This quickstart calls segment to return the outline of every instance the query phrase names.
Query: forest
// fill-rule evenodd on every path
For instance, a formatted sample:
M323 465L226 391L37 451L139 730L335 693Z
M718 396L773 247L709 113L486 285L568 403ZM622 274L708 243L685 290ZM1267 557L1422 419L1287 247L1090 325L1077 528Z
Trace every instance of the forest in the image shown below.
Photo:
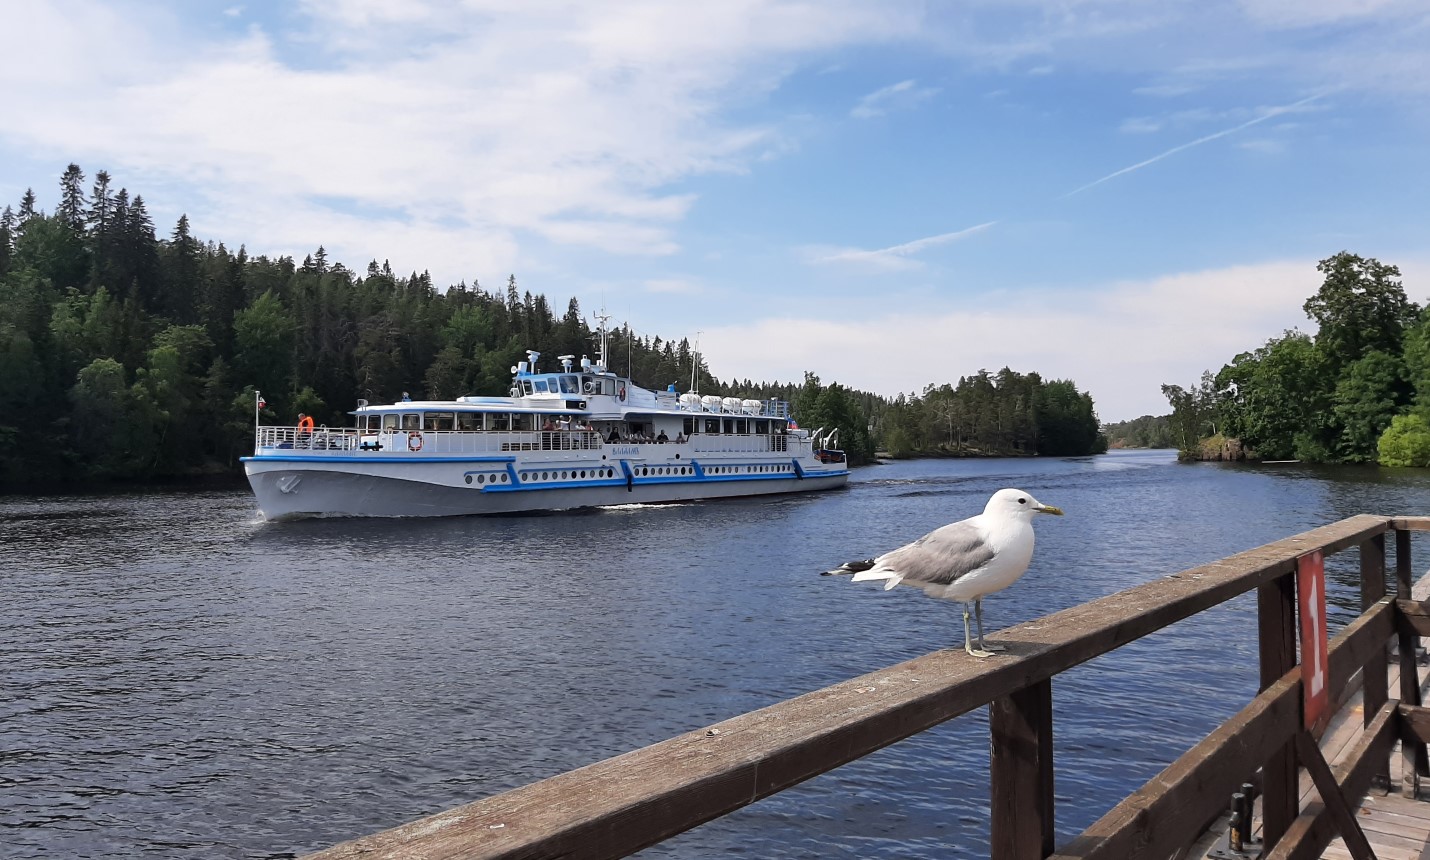
M145 480L238 472L238 458L251 452L255 403L262 392L265 424L293 424L301 411L328 425L345 426L358 399L391 403L405 391L431 400L507 391L511 366L533 348L547 355L594 355L592 331L575 297L555 308L544 295L520 288L514 274L496 291L463 282L438 289L427 272L400 275L375 259L359 271L330 260L321 246L303 259L258 255L193 236L185 215L160 239L141 194L132 195L101 170L89 184L80 166L71 163L62 175L53 213L40 209L33 189L0 213L0 487L66 481ZM1092 399L1069 380L1043 381L1036 373L986 372L892 399L822 381L811 371L802 382L721 381L687 341L643 335L621 325L610 342L612 368L649 387L688 386L693 376L701 393L790 400L801 426L841 429L841 442L854 463L870 462L881 448L891 456L1083 454L1105 450Z
M1227 450L1266 460L1296 460L1321 463L1378 463L1389 466L1430 466L1430 310L1408 299L1398 267L1344 251L1319 262L1323 285L1302 305L1307 317L1318 325L1315 336L1292 329L1253 350L1239 354L1217 372L1206 371L1196 386L1163 385L1163 391L1173 408L1169 421L1174 440L1184 459L1196 459Z

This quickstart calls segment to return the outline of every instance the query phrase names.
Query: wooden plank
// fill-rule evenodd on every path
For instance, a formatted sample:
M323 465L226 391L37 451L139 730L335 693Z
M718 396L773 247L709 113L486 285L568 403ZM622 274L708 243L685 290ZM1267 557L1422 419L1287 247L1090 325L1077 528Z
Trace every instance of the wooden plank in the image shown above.
M1346 761L1332 768L1336 782L1345 796L1359 798L1367 792L1374 774L1376 757L1387 755L1395 739L1394 707L1388 702L1367 727ZM1276 846L1263 856L1267 860L1316 860L1336 833L1323 802L1318 801L1307 805Z
M1361 544L1387 530L1387 519L1363 514L1016 626L987 638L1009 648L1008 656L976 661L959 650L939 651L555 777L327 849L312 856L326 858L467 857L471 858L530 857L610 858L624 856L1038 682L1291 572L1298 556L1318 547L1329 553Z
M1054 850L1053 759L1053 731L1051 681L1044 680L991 703L989 718L992 739L990 761L991 795L991 860L1042 860Z
M1430 636L1430 601L1420 601L1399 599L1395 602L1401 618L1412 636Z
M1329 819L1355 860L1376 860L1375 853L1356 819L1352 806L1343 793L1339 784L1315 742L1308 732L1303 731L1296 734L1296 743L1299 756L1315 784Z
M1401 720L1401 732L1402 738L1409 738L1422 744L1430 741L1430 708L1415 705L1399 704L1398 709Z
M1418 679L1417 652L1418 638L1406 624L1397 624L1397 639L1400 704L1407 706L1420 706L1422 702ZM1430 775L1430 757L1424 740L1411 740L1402 734L1401 747L1401 788L1411 799L1418 796L1420 776ZM1395 532L1396 562L1396 600L1413 600L1411 537L1409 531L1399 530Z
M1390 524L1393 529L1404 531L1430 531L1430 516L1410 516L1406 517L1396 517L1390 519Z
M1384 533L1374 536L1360 545L1361 599L1362 610L1366 609L1386 597L1386 539ZM1368 658L1364 666L1363 684L1364 718L1367 724L1378 713L1388 700L1388 647L1383 643L1380 648ZM1378 764L1374 778L1374 784L1379 791L1390 791L1389 754Z

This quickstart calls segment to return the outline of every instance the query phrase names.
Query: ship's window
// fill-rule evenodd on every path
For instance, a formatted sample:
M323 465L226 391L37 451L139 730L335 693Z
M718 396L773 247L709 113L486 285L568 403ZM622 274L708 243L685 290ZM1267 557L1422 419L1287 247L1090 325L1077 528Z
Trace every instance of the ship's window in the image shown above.
M730 434L734 432L733 425L735 420L727 418L722 420L723 422L723 433Z
M402 429L408 431L421 430L421 416L418 414L402 414Z
M481 413L461 412L457 414L457 429L465 431L481 430Z
M560 384L560 392L566 394L575 394L580 393L577 377L573 376L559 376Z
M716 434L720 432L720 419L705 419L705 433Z
M532 384L530 380L522 380L520 384L521 390L524 395L532 395Z
M512 421L512 425L511 429L517 431L529 431L534 429L534 415L527 413L517 413L511 415Z
M749 431L747 419L736 419L736 433L741 434L747 434Z
M391 430L396 430L399 425L399 415L395 414L387 414L382 417L384 429Z
M767 435L769 432L769 422L766 420L755 420L755 428L754 432L758 435Z
M489 416L489 428L496 431L506 431L510 429L511 423L511 415L508 413L491 413Z
M547 380L543 378L544 379L538 379L534 381L534 385L536 393L548 393L548 385Z
M431 431L442 431L454 429L455 423L455 414L450 412L444 413L430 413L424 413L424 429Z

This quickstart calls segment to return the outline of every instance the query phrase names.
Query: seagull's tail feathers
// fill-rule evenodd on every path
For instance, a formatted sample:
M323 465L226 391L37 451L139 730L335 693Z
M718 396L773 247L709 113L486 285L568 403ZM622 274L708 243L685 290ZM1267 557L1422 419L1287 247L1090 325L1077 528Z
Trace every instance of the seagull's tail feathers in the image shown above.
M884 590L890 590L899 585L904 577L904 574L886 567L875 566L858 572L853 577L853 581L884 581Z
M864 560L847 562L835 569L823 572L822 576L857 574L870 569L876 564L873 558Z

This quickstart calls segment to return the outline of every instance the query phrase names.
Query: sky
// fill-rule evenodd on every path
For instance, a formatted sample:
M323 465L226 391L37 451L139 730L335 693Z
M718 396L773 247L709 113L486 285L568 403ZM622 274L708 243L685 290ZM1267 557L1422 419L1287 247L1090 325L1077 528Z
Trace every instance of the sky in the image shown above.
M890 396L1002 366L1078 383L1107 422L1169 412L1160 384L1187 384L1292 327L1314 331L1300 307L1321 283L1315 263L1344 249L1399 266L1412 301L1430 300L1430 8L1423 0L924 0L716 0L708 3L451 0L227 0L1 0L0 204L16 205L27 187L51 210L69 162L143 195L162 237L186 213L198 238L300 259L320 246L352 270L386 259L398 273L429 270L438 286L462 282L545 293L559 313L574 296L588 317L601 308L645 335L696 340L718 378L800 382L805 374Z

